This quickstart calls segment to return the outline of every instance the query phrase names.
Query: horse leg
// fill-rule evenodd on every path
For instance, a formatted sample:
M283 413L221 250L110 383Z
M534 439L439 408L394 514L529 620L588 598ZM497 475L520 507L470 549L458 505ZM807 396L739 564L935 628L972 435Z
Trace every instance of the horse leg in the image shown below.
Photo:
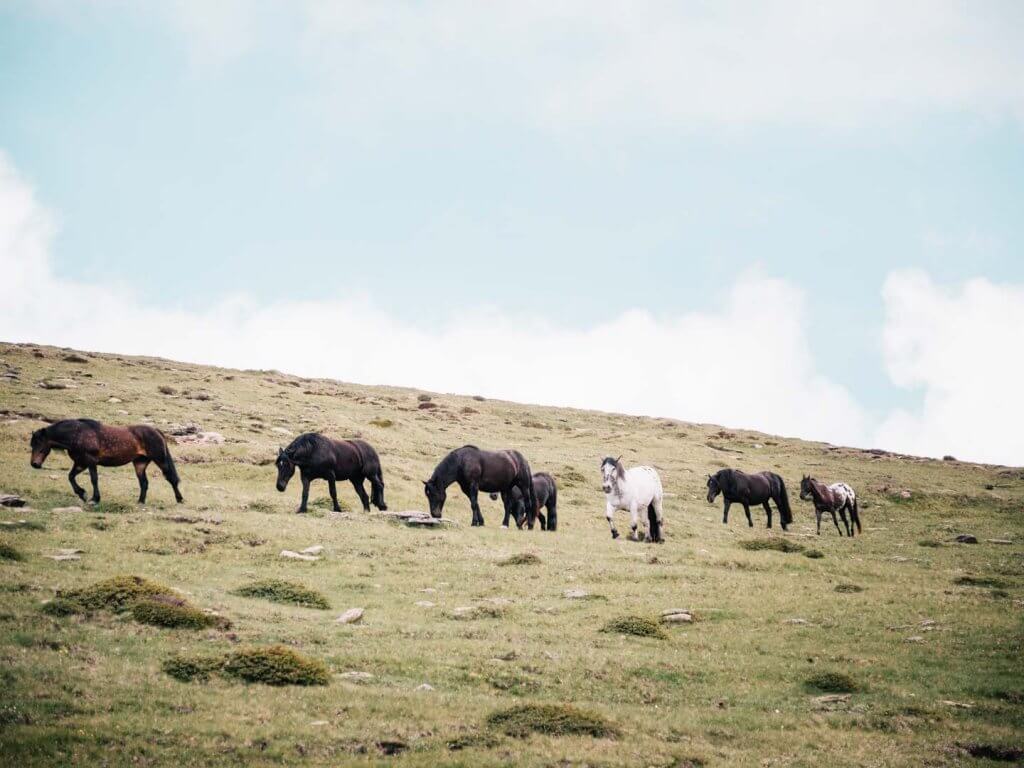
M652 527L652 537L654 542L659 543L664 543L664 530L663 507L663 501L662 497L657 497L652 501L653 513L654 513L651 521Z
M770 529L772 528L772 511L770 506L767 500L763 504L767 518L767 528Z
M817 535L820 536L821 532L820 527L821 529L822 510L817 507L815 508L817 531Z
M547 519L547 531L554 532L557 528L557 491L549 497L546 507L548 512Z
M68 475L68 479L75 494L77 496L84 502L86 500L85 489L78 485L75 478L80 473L86 468L82 465L80 465L76 462L73 466Z
M301 474L301 480L302 490L300 506L296 513L302 514L307 512L308 498L311 479L304 471Z
M731 503L732 502L727 499L724 500L723 519L723 524L728 524L728 516Z
M547 521L545 515L540 511L539 507L536 512L536 516L539 523L542 531L547 531Z
M752 528L753 526L752 518L749 505L745 503L743 504L746 517L748 521L748 526Z
M364 480L362 477L353 477L350 481L358 496L362 505L364 512L370 512L370 500L365 491ZM335 511L341 511L333 492L334 482L333 477L329 482L332 492L332 498L334 501Z
M849 537L854 536L852 531L846 514L846 510L845 506L839 509L838 513L843 523L844 528L846 529L846 535Z
M648 526L648 534L645 539L648 542L654 543L660 541L660 529L653 501L647 506Z
M833 521L838 533L842 538L843 534L839 526L835 510L831 510L831 513Z
M503 521L501 527L504 529L508 529L511 515L511 509L510 494L504 491L499 494L503 504L504 514Z
M93 492L91 500L91 504L99 504L100 500L100 495L98 487L98 473L96 464L93 464L88 467L90 478L93 488Z
M630 504L629 510L631 518L631 533L630 538L634 541L639 541L638 531L639 521L639 510L638 505L635 501Z
M148 480L146 476L146 470L149 463L148 459L136 459L133 463L139 484L140 488L139 504L145 504L148 487Z
M469 488L469 495L473 517L473 526L484 526L484 521L478 501L478 487L476 484L472 484Z
M606 518L609 524L611 535L613 539L617 539L619 537L619 533L616 528L614 522L614 513L615 509L610 502L606 504Z
M332 510L335 512L341 512L341 508L337 496L336 478L333 473L326 478L328 484L329 494L332 501ZM369 511L369 507L364 504L364 511Z
M177 503L183 503L183 497L179 489L179 479L169 454L167 454L161 459L151 459L155 462L165 478L172 487L175 497Z

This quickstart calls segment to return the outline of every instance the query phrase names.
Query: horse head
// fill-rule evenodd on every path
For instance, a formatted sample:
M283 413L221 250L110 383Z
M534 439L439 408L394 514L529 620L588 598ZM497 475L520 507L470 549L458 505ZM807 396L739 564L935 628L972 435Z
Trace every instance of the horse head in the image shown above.
M424 492L428 500L430 515L434 518L441 518L443 513L443 509L446 499L446 489L440 483L433 479L424 481Z
M33 468L38 469L42 468L43 464L51 450L52 446L51 442L46 435L45 428L34 431L31 437L31 454L30 463Z
M804 475L801 481L799 496L802 500L807 500L811 499L813 492L813 486L814 480L808 475Z
M279 492L284 492L289 482L295 471L296 465L292 458L284 448L279 448L279 453L275 463L278 469L278 475L276 487Z
M708 473L707 480L707 489L708 487L707 500L709 503L713 503L717 496L721 492L721 488L717 476L713 476Z
M609 457L604 458L601 464L602 478L602 489L607 494L611 493L616 490L619 481L625 479L625 472L621 462L621 456L616 459Z

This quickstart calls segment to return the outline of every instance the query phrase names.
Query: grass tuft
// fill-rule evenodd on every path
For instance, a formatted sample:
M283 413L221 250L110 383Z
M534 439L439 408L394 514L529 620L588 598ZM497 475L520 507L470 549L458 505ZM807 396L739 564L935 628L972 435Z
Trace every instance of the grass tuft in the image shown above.
M302 686L327 685L329 681L329 671L323 662L302 655L281 645L240 650L229 655L224 662L223 669L225 674L252 683L261 683L273 686L298 685Z
M163 671L173 678L182 682L191 682L195 681L204 682L208 681L213 674L221 670L224 664L224 657L198 656L188 657L176 655L165 660L162 665Z
M0 560L19 561L23 561L24 557L18 549L11 545L4 542L0 542Z
M226 621L221 617L208 613L186 604L179 604L162 600L154 599L138 601L133 607L132 612L133 618L140 623L165 628L201 629L217 626L226 627Z
M669 637L658 623L650 618L638 616L622 616L614 619L605 624L601 631L607 633L612 633L644 637L649 637L661 639Z
M496 563L500 566L523 565L534 565L539 564L543 561L536 554L530 553L518 553L510 556L501 560Z
M956 585L989 588L1004 589L1008 586L1006 582L1000 579L992 577L978 577L968 575L955 578L952 582Z
M819 559L824 558L824 553L819 550L815 549L811 549L804 552L804 556L811 559Z
M61 598L78 604L85 610L108 610L114 612L121 612L129 609L141 600L158 596L174 597L174 591L169 587L138 576L116 576L81 589L58 593Z
M740 546L745 549L751 551L772 550L787 553L803 552L805 549L803 545L781 538L773 538L769 539L757 539L741 541Z
M48 615L58 617L65 617L79 613L82 609L80 605L73 601L58 597L43 604L41 608L42 612Z
M278 603L298 605L304 607L327 610L332 606L325 596L316 591L299 584L282 580L276 580L270 579L253 582L236 590L235 594L245 597L260 598Z
M524 738L534 733L556 736L573 735L586 735L598 738L615 738L619 731L604 718L596 713L569 705L557 704L523 704L493 712L487 718L487 724L510 736Z
M917 542L918 546L930 548L940 548L942 545L942 543L935 540L925 539Z
M834 672L821 672L807 679L804 684L808 690L821 693L852 693L858 691L859 687L852 677L844 673Z
M373 418L369 423L374 426L381 428L389 428L394 425L394 421L390 419L386 418Z
M858 585L846 583L841 583L836 586L834 591L838 593L859 593L864 591L864 588Z

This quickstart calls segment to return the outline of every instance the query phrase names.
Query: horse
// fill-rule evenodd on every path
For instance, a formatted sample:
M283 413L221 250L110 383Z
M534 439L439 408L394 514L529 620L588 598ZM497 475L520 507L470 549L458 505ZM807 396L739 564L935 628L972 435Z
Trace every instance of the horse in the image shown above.
M557 530L557 486L553 477L544 471L532 474L532 481L537 508L536 515L542 530L553 531ZM515 514L518 527L522 528L522 521L525 515L519 509L523 504L521 491L517 487L513 487L510 493L512 497L511 503L516 505L517 510ZM492 500L499 498L499 493L489 493ZM540 511L542 507L547 509L547 517Z
M534 528L538 506L536 501L529 463L521 453L515 450L486 451L472 445L466 445L447 454L436 467L430 478L424 482L424 492L428 500L430 513L433 518L441 518L448 488L453 483L458 483L461 490L469 497L472 511L472 526L484 526L484 521L478 502L478 492L501 493L505 508L503 527L507 527L514 508L518 527L522 526L524 513L527 517L529 530ZM510 494L512 488L517 488L525 502L525 514L522 505L515 507Z
M721 469L713 476L709 474L707 481L707 501L712 504L720 492L724 497L723 524L727 524L730 506L734 501L743 505L749 526L754 527L749 506L755 504L762 504L766 512L768 529L772 528L772 511L768 500L774 501L779 510L781 527L785 530L792 521L792 514L784 481L779 475L767 471L754 474L748 474L736 469Z
M388 510L384 498L384 484L379 456L371 445L361 440L335 440L316 433L304 433L296 438L287 448L280 448L276 463L278 474L276 487L279 492L284 492L297 467L299 468L302 487L301 503L297 513L306 513L310 484L313 479L323 479L327 481L334 511L341 512L337 497L336 480L349 480L360 498L364 512L369 512L371 502L381 511ZM369 480L371 487L371 496L367 496L363 480Z
M31 467L41 469L52 448L65 450L73 463L68 478L73 491L82 501L86 501L85 491L76 481L76 476L84 470L88 469L93 489L91 503L99 504L100 497L97 466L120 466L133 463L140 488L139 504L145 503L148 489L146 470L150 462L156 463L173 490L177 504L184 501L178 487L180 480L165 437L159 430L149 425L107 426L91 419L67 419L37 430L31 436Z
M812 500L815 508L817 527L817 534L821 535L821 520L824 512L829 511L839 535L843 535L836 518L837 512L842 520L848 536L854 536L854 530L847 518L846 512L849 511L850 517L858 531L862 532L856 495L853 489L845 483L839 482L827 486L809 476L804 476L801 481L800 496L802 500Z
M662 543L664 539L664 523L662 509L664 491L657 470L649 466L638 466L625 470L620 458L605 457L601 463L602 487L606 497L606 515L613 540L619 537L619 533L614 524L614 512L620 509L629 510L631 517L631 539L638 542L639 509L647 508L648 521L644 526L644 541Z

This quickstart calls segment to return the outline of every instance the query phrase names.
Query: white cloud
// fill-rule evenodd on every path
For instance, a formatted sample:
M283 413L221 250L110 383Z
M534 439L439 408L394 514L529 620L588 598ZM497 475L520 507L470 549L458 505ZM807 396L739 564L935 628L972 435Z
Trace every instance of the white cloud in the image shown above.
M637 309L583 331L470 308L436 331L401 322L362 299L349 297L323 302L285 302L261 306L243 298L227 298L202 312L150 307L134 297L129 286L104 286L63 280L49 268L49 243L54 224L8 160L0 152L0 270L7 288L0 309L0 338L247 368L269 368L358 382L415 386L434 390L715 423L850 445L873 445L909 453L1024 464L1024 400L1019 393L1024 364L1018 346L1024 326L1024 287L1002 286L978 279L953 292L937 287L924 272L892 273L883 288L886 308L884 351L887 370L894 384L924 390L919 412L893 411L877 428L847 390L818 371L807 340L803 292L788 282L748 271L732 286L719 311L690 313L663 319Z
M891 379L900 386L924 390L922 407L916 412L894 411L877 430L880 443L897 450L933 455L950 454L958 457L997 463L1024 463L1024 399L1021 395L1021 382L1024 377L1024 358L1021 354L1021 336L1024 331L1024 287L996 284L984 279L970 280L957 291L940 288L922 271L907 271L891 274L883 290L886 309L884 344L886 364Z

